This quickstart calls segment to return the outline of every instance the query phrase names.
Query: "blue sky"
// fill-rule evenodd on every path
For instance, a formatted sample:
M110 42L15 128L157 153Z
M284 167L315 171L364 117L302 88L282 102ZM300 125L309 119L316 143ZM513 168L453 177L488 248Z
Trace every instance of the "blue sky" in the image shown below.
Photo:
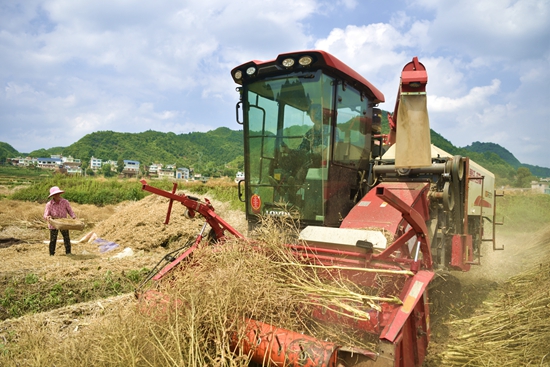
M226 0L149 1L141 0L31 0L17 1L5 0L0 3L0 75L2 86L0 97L0 139L21 152L68 145L94 131L141 132L147 130L180 133L211 130L224 125L237 131L240 127L235 121L235 106L238 96L229 73L233 67L253 59L268 60L280 53L306 49L324 49L355 68L385 94L387 101L379 107L393 111L401 68L416 55L428 70L428 105L431 127L458 147L477 141L498 143L512 152L522 162L550 168L550 0L405 0L401 1L341 0L264 0L260 1Z

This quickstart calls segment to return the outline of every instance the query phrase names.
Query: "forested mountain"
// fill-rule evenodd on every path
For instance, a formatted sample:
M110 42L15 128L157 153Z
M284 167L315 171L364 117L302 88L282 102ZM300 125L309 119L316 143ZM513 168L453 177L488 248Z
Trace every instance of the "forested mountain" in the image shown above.
M503 147L499 145L494 143L479 142L475 142L470 145L463 148L472 152L485 154L488 153L493 153L499 156L503 160L509 164L515 169L521 167L525 167L529 169L532 174L538 177L550 177L550 168L543 167L522 163L516 158L513 154Z
M164 133L150 130L140 133L122 133L110 131L100 131L89 134L68 147L57 147L33 151L29 155L35 157L48 157L53 154L60 154L80 159L87 165L91 157L116 161L123 159L140 161L141 165L149 165L153 163L174 164L180 167L188 167L206 175L232 175L238 170L243 170L243 131L235 131L224 127L204 133L198 132L184 134ZM433 144L453 155L467 156L495 174L499 179L499 184L513 184L519 167L527 167L533 175L540 177L550 177L550 168L534 166L520 163L509 151L497 144L476 142L463 148L456 147L449 141L436 132L431 130L431 139ZM3 157L14 157L21 154L8 144L0 142L0 163ZM383 113L383 132L388 133L387 121Z
M497 144L493 143L483 143L477 141L463 148L472 152L481 153L495 153L501 158L515 168L519 168L522 164L513 154L503 147Z
M0 142L0 163L5 161L8 158L14 157L19 155L19 153L9 144L4 142Z
M40 157L41 158L47 158L51 156L52 155L63 155L63 150L64 152L65 147L51 147L53 148L45 149L40 149L33 151L28 155L36 158Z
M196 132L185 134L163 133L150 130L140 133L121 133L110 131L95 132L87 135L75 143L63 149L63 156L72 156L88 162L92 156L104 160L136 160L145 166L153 163L176 164L180 167L187 167L194 168L196 172L210 171L214 170L218 172L209 172L221 174L224 168L242 169L243 155L242 147L243 143L242 131L236 131L224 127L204 133Z

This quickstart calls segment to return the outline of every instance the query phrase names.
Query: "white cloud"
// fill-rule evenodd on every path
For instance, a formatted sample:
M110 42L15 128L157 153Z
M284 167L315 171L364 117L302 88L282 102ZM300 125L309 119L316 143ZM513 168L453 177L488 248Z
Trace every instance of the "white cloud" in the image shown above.
M340 4L347 8L348 9L355 9L358 4L357 0L338 0L337 2L338 6Z
M467 95L456 98L452 98L444 96L430 95L428 98L430 109L435 112L441 112L450 113L468 110L472 110L480 106L484 106L488 104L488 98L499 91L500 81L496 79L492 81L491 85L472 88Z
M507 58L514 60L526 58L540 57L549 48L548 41L550 37L550 3L546 0L486 0L482 1L474 0L444 0L440 1L426 0L416 0L415 4L421 5L435 12L435 17L432 23L431 32L435 46L449 50L455 53L465 53L471 57L480 56L498 59ZM545 43L546 47L539 47Z
M527 106L531 107L530 113L550 123L547 102L533 102L533 91L538 90L543 98L549 98L548 88L542 81L549 80L548 64L550 52L548 14L549 2L527 1L520 2L459 0L438 2L426 1L413 1L408 8L394 12L389 22L334 29L326 38L317 41L316 46L336 55L361 73L385 94L386 102L381 108L392 110L402 67L415 55L427 67L429 79L427 88L432 127L457 145L464 146L476 141L489 141L501 144L511 150L521 161L550 166L548 159L530 153L533 149L524 147L526 137L531 137L530 144L541 145L533 141L545 139L549 143L550 134L540 136L535 131L538 124L525 118ZM433 19L417 19L411 9L420 4L435 15ZM531 127L531 131L519 136L517 132L518 120L520 125ZM533 20L531 24L520 29L522 24L529 23ZM541 130L550 132L550 128L545 127Z
M381 108L392 111L402 68L415 55L427 67L429 78L428 85L429 107L434 128L456 144L465 145L477 140L498 142L509 149L522 161L550 166L550 161L541 153L550 143L549 100L550 28L550 3L546 0L441 0L403 0L396 3L376 4L354 0L269 0L261 1L193 0L184 2L135 0L79 2L71 0L27 0L19 3L5 2L0 4L0 106L1 141L5 140L19 150L26 151L57 145L68 145L93 131L106 130L139 132L149 129L174 132L205 131L221 126L240 128L234 122L237 95L229 72L233 67L253 59L270 60L280 53L313 47L329 51L363 75L384 93L387 101ZM523 133L517 133L518 121Z

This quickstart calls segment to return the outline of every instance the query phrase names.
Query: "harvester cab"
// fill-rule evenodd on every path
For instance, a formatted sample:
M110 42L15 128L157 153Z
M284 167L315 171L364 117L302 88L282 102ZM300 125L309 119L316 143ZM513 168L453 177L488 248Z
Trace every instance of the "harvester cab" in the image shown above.
M288 217L299 220L303 225L338 226L358 199L366 193L367 174L371 158L373 121L380 112L374 107L385 99L381 92L341 62L321 50L301 54L285 54L270 62L251 62L233 69L232 74L239 87L241 99L237 107L242 109L242 121L244 128L246 179L244 185L247 218L252 227L257 220L258 214Z

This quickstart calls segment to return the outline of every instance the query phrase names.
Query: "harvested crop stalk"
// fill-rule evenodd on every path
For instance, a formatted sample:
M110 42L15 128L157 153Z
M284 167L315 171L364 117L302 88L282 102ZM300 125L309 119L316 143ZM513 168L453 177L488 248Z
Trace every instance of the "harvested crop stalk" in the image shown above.
M319 265L305 264L292 262L288 263L279 263L279 265L288 266L299 266L307 268L314 268L330 270L347 270L360 271L368 273L390 274L393 275L402 275L413 276L414 274L413 272L406 270L377 269L367 268L350 267L330 266Z

